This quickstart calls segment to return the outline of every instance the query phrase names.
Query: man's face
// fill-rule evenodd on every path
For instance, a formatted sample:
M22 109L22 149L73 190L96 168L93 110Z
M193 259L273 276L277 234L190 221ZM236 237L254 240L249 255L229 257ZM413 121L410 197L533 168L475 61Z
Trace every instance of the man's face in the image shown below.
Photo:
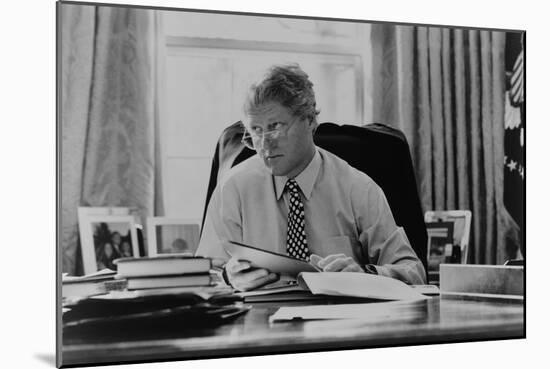
M292 178L299 174L308 164L311 159L311 155L314 145L312 137L313 124L306 120L293 116L289 109L276 102L268 102L259 107L256 112L248 117L247 128L250 133L258 133L262 138L261 132L266 132L271 131L276 128L281 128L282 132L279 137L275 139L269 135L260 139L255 148L259 156L263 159L264 163L274 176L285 176Z

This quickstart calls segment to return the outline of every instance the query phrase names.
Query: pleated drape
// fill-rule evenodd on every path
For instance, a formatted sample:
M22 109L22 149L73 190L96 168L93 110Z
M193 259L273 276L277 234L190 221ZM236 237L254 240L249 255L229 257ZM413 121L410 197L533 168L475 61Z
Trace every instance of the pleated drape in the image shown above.
M157 65L158 46L156 16L154 11L126 8L102 7L61 4L61 92L60 111L62 137L61 142L61 209L61 251L63 255L63 271L73 274L80 274L77 217L77 206L119 206L135 208L142 221L147 216L158 214L162 201L161 197L159 147Z
M77 209L81 202L82 175L88 119L90 92L92 78L95 19L95 7L62 5L60 9L60 46L61 56L59 72L60 88L60 129L61 137L58 148L60 157L60 182L59 189L61 198L60 221L60 229L58 250L61 254L62 271L75 274L78 269L83 269L79 254L79 243Z
M373 65L384 64L393 69L382 79L376 79L373 100L381 109L374 109L374 120L393 125L403 130L409 141L416 170L421 200L424 210L471 210L473 214L469 256L472 263L501 263L514 256L506 252L506 239L517 239L517 230L503 204L504 116L505 81L504 60L505 32L427 27L373 25L372 38L374 54ZM386 60L394 56L397 60ZM395 90L389 94L387 89Z

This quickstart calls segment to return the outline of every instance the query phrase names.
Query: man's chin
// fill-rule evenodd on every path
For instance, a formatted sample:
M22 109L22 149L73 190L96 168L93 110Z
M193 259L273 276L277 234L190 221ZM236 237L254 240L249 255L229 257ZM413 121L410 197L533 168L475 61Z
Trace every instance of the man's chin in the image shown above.
M280 176L285 175L281 172L283 171L277 170L277 168L269 167L268 166L268 170L272 173L271 174L275 176Z
M273 175L276 176L285 176L287 172L281 168L277 166L272 166L266 165L267 170Z

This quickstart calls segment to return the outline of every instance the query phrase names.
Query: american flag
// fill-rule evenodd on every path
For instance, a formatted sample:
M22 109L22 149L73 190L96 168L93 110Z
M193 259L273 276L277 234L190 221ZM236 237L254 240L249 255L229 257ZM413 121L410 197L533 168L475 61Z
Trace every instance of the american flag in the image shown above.
M523 34L513 34L507 42L506 49L507 66L506 70L507 82L507 88L505 102L505 126L504 149L505 154L504 161L504 203L508 211L523 232L524 224L523 210L524 206L525 164L525 122L524 75L524 52L522 39ZM524 245L520 245L524 254Z
M516 107L519 107L524 101L524 88L523 79L524 73L523 52L520 52L516 59L510 79L510 94L511 104Z

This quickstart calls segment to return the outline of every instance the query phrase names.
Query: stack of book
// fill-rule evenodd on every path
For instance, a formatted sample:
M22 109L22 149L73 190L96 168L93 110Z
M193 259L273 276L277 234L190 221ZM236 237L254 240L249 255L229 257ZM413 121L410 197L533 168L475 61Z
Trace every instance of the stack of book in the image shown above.
M127 290L134 290L177 287L201 287L213 285L216 281L215 277L210 273L211 265L211 260L208 258L178 255L165 255L161 256L134 258L133 257L114 260L117 267L117 273L115 278L127 280Z
M63 324L63 337L79 339L83 337L91 342L104 342L105 337L122 341L155 336L156 332L181 334L181 327L204 327L217 325L246 313L250 309L242 304L242 298L236 295L230 287L217 283L221 280L215 273L211 273L211 260L206 258L178 255L167 255L158 257L124 258L114 260L117 268L116 274L107 276L114 279L105 281L99 289L91 291L92 296L75 299L64 299L62 320ZM117 283L126 287L114 291L107 286L108 283Z

